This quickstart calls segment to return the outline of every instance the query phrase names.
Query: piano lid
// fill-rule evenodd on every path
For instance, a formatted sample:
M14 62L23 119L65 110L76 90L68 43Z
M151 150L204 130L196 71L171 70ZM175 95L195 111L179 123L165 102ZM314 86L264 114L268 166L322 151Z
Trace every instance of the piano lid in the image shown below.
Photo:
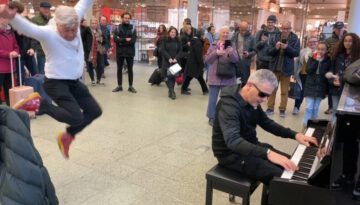
M342 94L341 95L338 107L336 111L337 116L338 115L359 115L360 117L360 87L358 86L353 86L347 83L345 83Z

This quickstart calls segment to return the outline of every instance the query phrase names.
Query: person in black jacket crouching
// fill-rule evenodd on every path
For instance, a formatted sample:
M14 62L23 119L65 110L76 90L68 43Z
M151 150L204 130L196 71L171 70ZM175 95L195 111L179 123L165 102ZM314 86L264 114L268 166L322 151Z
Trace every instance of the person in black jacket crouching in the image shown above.
M317 145L316 139L294 131L289 128L286 128L267 117L266 113L262 109L260 104L266 101L278 84L276 77L270 70L261 69L251 74L251 75L244 87L240 89L237 85L223 88L217 107L212 136L212 148L215 156L218 160L220 166L238 171L249 177L260 181L267 185L274 176L281 176L284 169L294 171L298 169L296 165L289 159L287 154L281 152L275 149L269 144L259 142L256 132L256 126L258 125L271 134L285 138L289 138L296 139L298 142L307 146L311 143Z

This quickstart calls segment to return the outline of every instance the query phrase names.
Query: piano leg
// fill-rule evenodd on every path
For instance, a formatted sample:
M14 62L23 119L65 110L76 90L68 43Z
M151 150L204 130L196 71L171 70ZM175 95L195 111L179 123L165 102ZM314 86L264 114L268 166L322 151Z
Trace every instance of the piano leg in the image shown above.
M268 205L269 191L268 186L264 184L263 185L262 196L261 201L261 205Z

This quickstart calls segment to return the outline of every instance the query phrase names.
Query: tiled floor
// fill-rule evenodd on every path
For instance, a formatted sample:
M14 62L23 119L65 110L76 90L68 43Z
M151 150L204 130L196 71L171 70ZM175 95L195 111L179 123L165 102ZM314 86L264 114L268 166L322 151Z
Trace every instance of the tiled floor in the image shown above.
M192 90L192 96L180 96L180 87L176 88L177 97L175 101L168 99L165 85L151 87L146 81L155 67L142 64L135 64L135 79L134 86L139 92L135 94L129 93L127 89L127 74L124 75L124 91L117 93L110 92L116 86L116 65L113 61L111 66L106 69L105 86L88 87L91 91L103 108L103 115L78 135L71 148L70 160L65 160L58 150L55 138L58 132L63 131L66 125L57 122L48 116L42 116L32 121L31 126L35 144L40 153L54 183L60 204L67 205L163 205L204 204L205 192L205 174L216 162L211 150L211 128L208 124L206 116L207 96L203 96L199 84L194 80L190 86ZM291 115L293 101L290 99L286 118L279 118L277 110L272 118L284 125L299 131L302 123L303 108L299 116ZM260 140L268 142L290 154L296 145L295 141L273 137L259 129ZM225 205L230 204L227 199L228 195L214 191L214 205ZM261 188L260 186L251 198L251 205L260 205ZM326 108L326 101L322 101L321 111ZM321 117L327 117L321 113Z

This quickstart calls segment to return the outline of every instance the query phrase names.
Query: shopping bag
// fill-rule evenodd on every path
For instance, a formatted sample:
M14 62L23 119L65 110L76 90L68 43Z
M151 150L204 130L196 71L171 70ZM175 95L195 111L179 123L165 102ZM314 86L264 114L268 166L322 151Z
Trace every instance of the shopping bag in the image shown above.
M298 84L295 80L295 82L290 82L288 93L288 97L294 99L300 99L301 93L301 88L299 84L299 82Z
M174 75L178 74L181 70L182 69L180 65L177 63L169 67L169 72L173 75Z

